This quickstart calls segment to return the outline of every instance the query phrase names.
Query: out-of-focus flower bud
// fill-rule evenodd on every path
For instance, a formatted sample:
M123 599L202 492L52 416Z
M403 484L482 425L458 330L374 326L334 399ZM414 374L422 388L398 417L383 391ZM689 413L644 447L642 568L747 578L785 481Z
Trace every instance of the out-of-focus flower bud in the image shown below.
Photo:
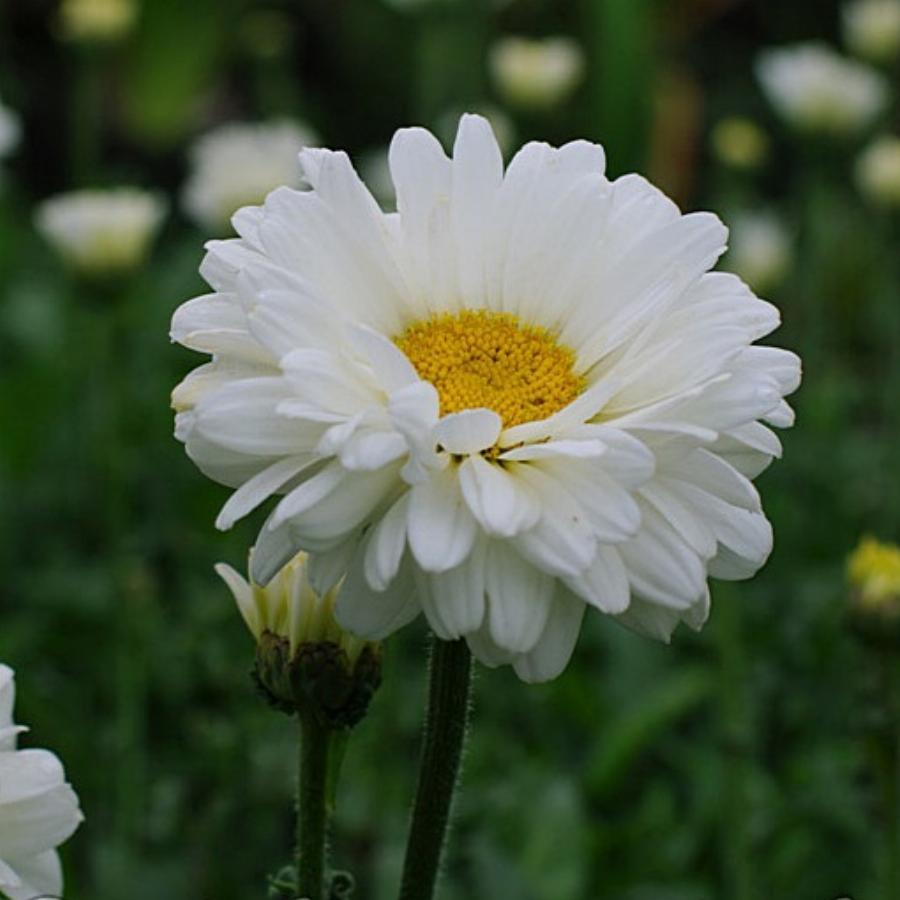
M334 618L334 602L340 585L321 597L314 591L308 577L306 553L300 553L265 587L248 582L227 564L217 564L216 570L230 588L245 622L257 640L256 679L267 698L276 707L290 714L313 715L324 725L335 730L351 728L365 716L370 702L381 681L381 650L379 644L362 640L343 630Z
M15 150L19 143L21 135L21 128L19 117L11 110L0 103L0 160L11 154Z
M761 54L757 66L759 80L769 100L779 114L791 125L801 131L839 135L851 135L867 127L885 107L889 96L888 83L879 73L862 64L842 57L825 44L808 43L796 46L768 49Z
M39 231L69 265L79 274L94 278L103 278L126 274L137 268L145 261L151 244L164 218L167 206L165 200L158 194L134 188L123 187L109 190L81 190L51 197L38 206L35 222Z
M856 182L861 192L874 204L885 207L896 208L900 207L900 138L893 136L882 136L866 148L857 161L855 169Z
M852 52L875 63L886 63L896 59L900 52L900 0L856 0L845 7L843 11L843 26L846 43Z
M900 637L900 545L881 542L871 537L864 537L847 559L847 571L850 588L850 605L853 621L864 636L879 642L895 643Z
M765 163L769 155L770 143L768 136L758 124L752 120L744 117L732 116L720 120L714 127L711 134L711 147L716 158L725 165L734 169L748 171L756 170Z
M584 54L576 42L568 37L552 37L540 39L510 36L499 39L490 50L489 63L493 79L500 94L510 103L523 108L540 109L549 108L569 95L582 78L585 66Z
M63 0L59 10L59 20L61 36L65 40L81 43L110 43L121 39L131 31L137 18L138 8L136 0Z
M729 252L725 264L755 291L763 293L776 287L784 277L792 262L792 249L790 237L783 223L768 211L746 211L732 217L730 224Z

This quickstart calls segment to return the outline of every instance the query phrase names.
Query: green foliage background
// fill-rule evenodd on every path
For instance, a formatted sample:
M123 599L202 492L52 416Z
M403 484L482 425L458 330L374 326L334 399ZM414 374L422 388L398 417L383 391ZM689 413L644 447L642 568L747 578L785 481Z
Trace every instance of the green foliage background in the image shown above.
M204 290L197 272L205 237L174 211L148 265L118 291L87 290L68 274L32 229L35 201L71 186L132 181L173 191L184 177L186 144L218 120L290 114L311 121L329 145L360 153L384 144L398 125L438 123L445 112L496 101L485 65L485 48L501 33L572 34L589 55L587 78L574 96L545 114L515 115L518 139L587 137L607 144L613 173L646 170L686 207L730 211L765 201L787 217L796 240L796 265L773 296L786 322L775 340L802 353L806 371L795 429L784 435L785 457L758 481L776 532L776 549L764 573L748 584L715 586L712 621L701 635L679 632L672 647L656 646L590 614L570 669L549 686L526 687L507 670L478 672L473 731L442 897L506 900L820 900L877 898L884 792L867 761L877 699L874 656L853 638L845 617L844 558L862 533L900 539L900 292L897 219L868 209L853 187L850 168L860 143L806 146L787 135L768 110L752 77L753 58L764 45L812 37L838 42L837 3L705 0L439 1L392 6L371 0L273 2L145 0L138 26L123 46L80 50L56 40L53 3L32 0L0 8L0 94L25 117L25 144L3 172L0 222L0 657L18 670L19 718L33 728L26 742L56 750L81 796L87 821L64 851L70 900L263 897L265 877L289 858L295 727L257 702L248 676L253 645L211 565L225 559L240 568L259 518L222 535L211 524L228 492L202 478L172 438L168 391L198 359L168 342L168 321L177 303ZM336 823L333 856L358 876L360 900L394 897L414 776L424 695L424 630L417 624L389 642L385 686L349 748ZM773 158L755 179L725 172L706 149L710 123L734 112L755 115L774 136Z

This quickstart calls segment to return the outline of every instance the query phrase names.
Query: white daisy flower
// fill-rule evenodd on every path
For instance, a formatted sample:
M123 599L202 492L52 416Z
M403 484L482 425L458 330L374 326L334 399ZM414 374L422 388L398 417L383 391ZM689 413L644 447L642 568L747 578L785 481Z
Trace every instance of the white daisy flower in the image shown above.
M189 216L202 227L220 231L226 229L232 215L241 207L262 202L268 193L278 186L300 184L300 173L296 158L301 149L314 143L316 138L312 130L303 124L282 120L257 123L228 123L218 127L199 138L191 149L191 171L182 191L182 206Z
M582 78L585 66L583 51L574 40L563 36L538 39L515 36L507 36L498 40L491 48L488 60L492 76L500 94L512 104L525 108L548 108L568 96Z
M62 872L56 848L71 836L83 819L75 793L66 782L62 765L56 756L48 751L34 749L16 750L17 734L26 729L13 724L14 674L8 666L0 664L0 894L12 900L31 900L36 897L60 895L62 890Z
M844 58L823 43L811 42L794 46L766 50L760 56L757 66L757 75L768 98L777 111L788 123L801 130L842 135L855 133L870 124L886 105L889 98L888 83L879 73L864 65Z
M35 215L36 227L69 265L79 272L94 276L102 276L129 272L145 262L151 244L164 218L167 207L166 200L157 193L129 187L110 189L86 189L54 196L41 203Z
M335 608L340 624L359 635L378 640L423 612L440 639L464 638L486 665L511 663L525 681L552 679L567 664L587 605L665 641L680 621L699 628L708 614L707 575L745 579L763 564L771 548L772 534L751 481L781 450L767 424L790 426L793 414L782 398L799 385L799 360L787 351L750 344L778 326L778 313L731 274L707 273L725 248L727 229L710 213L686 214L637 174L608 181L601 147L579 140L558 149L536 142L521 148L504 172L500 150L485 119L463 116L450 160L432 134L417 127L397 132L389 153L399 212L384 215L341 152L306 150L300 160L312 191L276 190L262 207L244 209L233 219L240 238L210 242L201 271L213 291L178 308L171 334L181 344L213 356L175 388L176 432L196 464L213 479L237 489L217 517L222 529L276 494L283 495L259 535L253 559L253 580L265 584L300 547L311 552L310 577L321 594L348 572Z

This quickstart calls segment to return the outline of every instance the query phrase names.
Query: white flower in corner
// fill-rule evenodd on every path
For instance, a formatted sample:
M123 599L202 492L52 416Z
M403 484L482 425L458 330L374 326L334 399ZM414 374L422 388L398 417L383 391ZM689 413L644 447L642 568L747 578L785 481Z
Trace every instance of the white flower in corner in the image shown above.
M316 141L314 133L307 126L289 121L274 121L258 123L229 123L218 127L199 138L191 149L191 170L182 192L182 206L189 216L203 227L220 232L226 230L232 215L241 207L262 202L268 193L278 186L299 184L301 173L297 159L300 151Z
M123 187L111 189L87 189L54 196L40 204L36 213L36 226L45 238L71 267L80 273L93 276L105 276L127 273L137 268L145 261L151 244L164 218L167 206L165 200L156 193L135 188Z
M508 36L497 41L490 50L489 63L492 76L499 92L509 103L526 108L547 108L564 99L577 85L583 74L585 65L583 52L576 42L567 37L551 37L542 39Z
M887 104L889 93L887 82L879 73L864 65L844 58L824 44L812 43L766 50L760 56L757 67L757 75L764 90L775 109L788 123L801 130L839 135L852 134L869 125Z
M26 900L47 895L59 895L62 890L62 874L56 848L71 836L83 819L75 793L66 782L62 765L56 756L48 751L34 749L16 750L17 735L26 729L13 724L14 676L10 668L0 663L0 895L15 900Z
M216 521L224 529L275 494L283 495L259 534L252 565L253 580L265 584L300 547L311 552L310 579L323 594L347 571L335 610L343 627L369 639L384 637L422 612L439 638L464 638L487 665L512 663L525 681L557 676L570 658L586 605L664 641L680 621L699 628L708 614L707 574L732 579L751 576L771 551L772 533L751 480L781 451L767 424L790 426L793 414L782 398L799 385L799 360L789 351L750 345L778 326L779 314L733 275L708 272L725 248L727 230L711 213L686 214L637 174L607 180L602 147L578 140L558 149L536 142L521 148L504 172L500 150L485 119L463 116L451 160L431 134L417 127L397 132L389 153L399 212L382 214L343 153L308 149L300 159L312 191L276 190L262 207L243 209L234 219L240 238L211 242L201 271L213 290L175 311L172 338L213 358L175 388L176 432L193 460L209 476L236 489Z
M842 13L845 38L850 49L859 56L878 63L890 62L900 54L900 0L856 0L844 7Z

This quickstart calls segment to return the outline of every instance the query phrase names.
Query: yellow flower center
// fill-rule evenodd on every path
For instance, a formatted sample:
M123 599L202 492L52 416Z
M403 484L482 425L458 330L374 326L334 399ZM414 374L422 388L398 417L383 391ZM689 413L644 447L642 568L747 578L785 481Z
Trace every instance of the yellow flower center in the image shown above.
M523 324L513 313L466 311L435 316L412 324L394 341L410 360L421 378L432 383L439 393L441 415L484 406L496 412L506 428L544 418L568 405L584 389L584 379L574 372L575 355L569 348L560 345L549 331L538 326Z

